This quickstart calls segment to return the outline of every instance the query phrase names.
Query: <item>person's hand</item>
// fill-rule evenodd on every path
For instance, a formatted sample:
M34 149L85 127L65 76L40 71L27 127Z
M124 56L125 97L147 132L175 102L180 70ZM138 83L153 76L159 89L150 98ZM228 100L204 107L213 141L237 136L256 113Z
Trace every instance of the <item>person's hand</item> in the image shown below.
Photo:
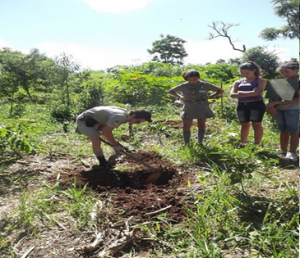
M275 102L272 102L267 105L267 109L274 108L275 108L276 104Z
M116 153L119 153L124 151L124 148L118 144L116 145L113 146L113 147Z
M268 114L272 115L273 116L277 114L277 110L276 110L275 106L271 107L267 109Z
M179 99L180 101L185 102L186 100L184 96L180 96Z

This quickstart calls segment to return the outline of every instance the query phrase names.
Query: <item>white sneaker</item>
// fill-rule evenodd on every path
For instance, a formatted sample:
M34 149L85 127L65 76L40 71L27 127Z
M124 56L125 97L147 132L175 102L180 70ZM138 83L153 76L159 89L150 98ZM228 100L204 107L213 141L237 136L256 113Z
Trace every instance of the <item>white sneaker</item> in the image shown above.
M281 151L271 152L271 155L278 156L286 156L287 155L287 151L285 151L279 150Z
M288 152L287 153L285 157L285 159L293 160L297 160L298 159L298 155L296 153Z

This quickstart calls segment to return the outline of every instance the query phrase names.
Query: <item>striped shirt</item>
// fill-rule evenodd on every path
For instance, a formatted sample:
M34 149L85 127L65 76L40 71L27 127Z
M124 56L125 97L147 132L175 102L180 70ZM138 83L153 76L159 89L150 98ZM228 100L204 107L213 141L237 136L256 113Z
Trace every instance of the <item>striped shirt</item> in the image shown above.
M253 90L259 86L259 78L255 78L252 82L247 82L246 79L244 79L240 80L240 83L238 87L238 91L241 92L253 92ZM246 102L251 102L263 100L262 94L261 94L257 96L247 97L239 98L238 101L239 103Z

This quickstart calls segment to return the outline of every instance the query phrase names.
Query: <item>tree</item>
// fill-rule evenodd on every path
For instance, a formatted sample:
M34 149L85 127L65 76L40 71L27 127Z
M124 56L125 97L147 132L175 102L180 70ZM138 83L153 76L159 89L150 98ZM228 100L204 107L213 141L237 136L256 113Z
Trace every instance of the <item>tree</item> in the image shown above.
M279 59L277 55L273 52L269 51L265 48L260 46L249 49L249 50L246 51L241 60L242 63L249 61L253 61L257 63L261 68L263 73L263 77L267 79L271 79L275 78L278 74L276 71L279 65Z
M0 76L2 79L1 88L6 88L11 84L10 94L13 88L16 92L20 86L23 88L30 100L34 100L31 94L31 88L49 86L49 79L48 81L49 74L49 68L55 65L53 61L42 54L40 54L38 49L32 49L29 54L24 54L18 51L14 51L8 48L3 48L0 52L0 66L1 72ZM9 82L9 84L5 84L4 81Z
M239 66L241 63L241 59L239 58L230 58L228 61L228 62L230 65L234 65Z
M218 59L216 62L216 64L226 63L227 62L223 59Z
M156 41L152 43L152 49L148 49L147 51L152 55L154 55L152 61L170 64L176 64L181 65L183 64L183 60L187 55L186 51L184 47L184 43L186 43L186 41L175 36L167 35L168 36L160 35L161 39Z
M277 38L292 39L298 39L299 37L299 0L272 0L272 1L274 5L274 10L276 15L286 20L286 25L285 25L280 28L272 28L274 27L264 29L260 34L260 37L268 41L276 40Z
M217 34L210 33L209 38L210 40L219 37L224 37L228 39L230 44L234 50L239 51L244 53L246 50L245 44L244 46L243 44L243 49L239 49L235 47L234 42L228 32L230 28L235 26L239 26L239 24L233 24L229 23L227 24L223 22L219 21L214 21L213 20L212 25L208 25L208 27L212 28Z
M55 59L55 62L58 68L57 72L58 78L57 76L58 81L58 85L60 86L63 91L62 98L62 104L66 104L69 106L71 105L70 94L70 81L72 76L71 75L79 71L80 67L74 60L73 62L73 58L72 56L68 56L66 53L62 53L60 56Z

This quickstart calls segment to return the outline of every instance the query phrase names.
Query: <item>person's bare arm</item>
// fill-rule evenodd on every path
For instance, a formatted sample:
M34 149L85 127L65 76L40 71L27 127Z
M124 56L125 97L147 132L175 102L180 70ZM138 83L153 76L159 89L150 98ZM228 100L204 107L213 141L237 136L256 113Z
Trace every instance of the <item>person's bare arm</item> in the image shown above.
M177 94L176 88L178 88L178 86L177 86L173 88L169 91L169 94L174 96L178 98L180 100L185 101L185 100L184 96L183 96L178 93Z
M102 129L102 133L104 138L110 143L114 146L118 145L118 143L115 139L112 132L114 129L114 127L108 126L104 126Z
M231 90L230 95L231 98L239 98L238 87L240 83L239 81L235 81Z
M222 89L217 90L215 93L214 93L209 96L208 98L215 98L224 93L224 90Z
M261 93L265 90L267 83L267 81L263 79L259 79L258 87L256 88L251 92L246 92L238 91L238 84L236 90L237 92L233 94L234 95L233 98L239 98L248 97L252 97L261 95ZM232 97L232 95L230 96Z
M295 103L299 103L299 92L297 92L294 96L294 97L291 101L285 100L275 101L271 102L267 105L267 109L269 109L273 107L276 107L277 105L290 104Z

